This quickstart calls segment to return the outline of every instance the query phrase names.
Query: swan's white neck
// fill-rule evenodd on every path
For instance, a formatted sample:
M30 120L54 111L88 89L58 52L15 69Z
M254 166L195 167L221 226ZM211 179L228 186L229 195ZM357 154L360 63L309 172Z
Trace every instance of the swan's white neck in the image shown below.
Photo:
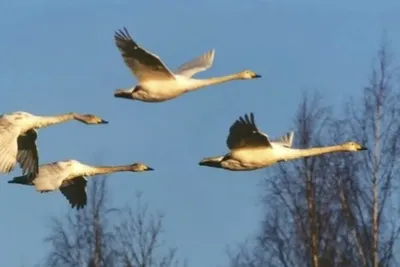
M208 86L219 84L238 79L241 79L238 72L234 74L224 76L216 77L215 77L204 79L194 79L190 78L190 79L185 78L187 81L186 91L192 91ZM179 79L178 77L178 81L180 81Z

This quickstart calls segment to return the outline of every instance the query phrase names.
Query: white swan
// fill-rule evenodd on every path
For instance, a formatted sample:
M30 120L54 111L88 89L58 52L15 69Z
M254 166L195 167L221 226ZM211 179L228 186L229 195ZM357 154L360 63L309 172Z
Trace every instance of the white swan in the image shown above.
M12 171L17 162L23 170L23 174L32 173L37 173L38 169L38 163L39 159L37 145L36 147L37 131L34 129L37 129L64 122L71 120L76 120L88 124L106 124L108 122L94 115L88 114L69 113L60 115L50 116L37 116L26 112L18 111L19 112L8 113L0 115L0 173L8 173Z
M87 203L86 186L87 182L86 177L88 177L126 171L137 172L151 171L153 169L141 163L134 163L130 165L110 166L90 166L82 163L76 160L67 160L63 161L59 161L48 164L39 165L39 173L32 179L31 174L15 177L7 183L30 185L34 185L37 191L43 193L53 191L59 189L69 202L72 208L82 209Z
M328 153L343 151L360 151L368 149L355 142L347 142L340 145L302 149L291 148L291 144L293 139L293 132L285 137L275 141L271 141L266 134L260 132L256 126L253 113L250 113L250 117L246 114L238 119L231 127L227 140L227 145L230 150L230 152L223 156L211 157L205 158L199 162L199 165L224 169L234 171L249 171L267 167L276 163L300 158L320 155Z
M117 89L113 95L118 98L134 99L146 102L161 102L175 98L185 93L199 89L207 86L239 79L250 79L262 77L250 70L246 70L241 72L225 76L205 79L196 79L191 77L197 73L206 70L211 67L214 59L215 51L214 49L207 52L201 56L186 63L180 66L174 73L165 66L158 56L148 51L141 47L132 39L127 30L125 28L116 32L114 37L116 45L122 56L124 61L138 81L138 83L135 87L128 89Z

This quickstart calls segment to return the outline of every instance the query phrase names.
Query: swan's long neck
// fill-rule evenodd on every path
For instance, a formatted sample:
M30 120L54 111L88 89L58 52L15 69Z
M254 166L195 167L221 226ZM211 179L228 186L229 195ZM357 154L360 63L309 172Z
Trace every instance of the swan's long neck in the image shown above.
M35 128L41 128L61 123L75 119L75 114L73 113L68 113L64 114L51 116L40 116L36 117L38 118L35 124Z
M225 76L215 77L204 79L191 79L191 84L188 89L189 91L191 90L195 90L204 87L212 85L214 85L230 81L238 79L241 79L239 73L234 73L236 74L227 75Z
M348 151L339 145L333 145L335 146L317 147L310 148L304 149L294 149L292 148L288 149L289 151L284 157L286 160L302 158L315 156L334 152Z
M91 167L87 170L86 170L84 175L87 176L104 175L117 172L132 171L133 171L131 166L129 165L120 165L118 166L95 166Z

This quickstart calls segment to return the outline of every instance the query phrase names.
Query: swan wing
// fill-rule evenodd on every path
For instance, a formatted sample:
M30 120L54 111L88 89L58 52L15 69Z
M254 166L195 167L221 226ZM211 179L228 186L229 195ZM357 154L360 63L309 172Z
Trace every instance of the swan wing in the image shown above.
M213 49L212 49L199 57L191 60L181 65L175 72L175 74L181 75L185 76L189 78L193 76L195 74L199 72L204 71L208 69L212 66L215 54L215 50Z
M13 170L15 165L18 151L17 139L19 134L19 129L11 124L3 122L0 125L0 173L8 173Z
M37 191L53 191L59 189L62 184L66 178L70 175L69 171L65 165L60 162L53 162L55 163L46 164L39 166L39 173L35 176L28 174Z
M292 131L270 142L272 143L284 146L290 148L292 145L294 136L294 132Z
M229 134L227 138L227 145L229 149L247 148L260 147L271 147L271 144L267 135L260 132L256 126L253 113L251 112L249 117L246 113L244 117L239 117L233 124L230 128Z
M125 27L123 29L116 31L114 37L115 43L121 54L125 63L130 69L140 82L148 80L168 80L175 79L175 77L171 71L165 66L158 56L146 50L138 45L131 37L129 33Z
M39 167L39 160L37 147L36 143L37 135L37 131L33 129L21 135L17 138L18 151L16 159L20 166L23 170L23 174L31 173L33 175L37 175Z
M87 180L82 176L80 176L73 179L63 182L63 183L60 188L61 193L66 197L72 208L82 209L87 203L87 197L86 190Z

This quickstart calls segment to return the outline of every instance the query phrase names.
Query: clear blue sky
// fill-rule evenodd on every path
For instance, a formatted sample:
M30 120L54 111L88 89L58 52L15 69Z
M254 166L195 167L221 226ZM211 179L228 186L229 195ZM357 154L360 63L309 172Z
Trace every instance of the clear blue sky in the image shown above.
M152 209L165 211L166 242L179 247L179 256L188 258L190 267L220 266L226 262L225 247L242 241L258 229L260 218L260 181L273 169L244 173L236 173L197 166L198 161L203 157L221 154L227 151L225 140L229 127L237 117L247 112L254 112L260 128L272 137L276 137L291 129L294 115L303 90L320 89L328 103L338 105L352 95L357 95L365 84L383 30L387 30L393 49L400 47L398 28L400 24L400 1L325 1L231 0L107 1L103 0L37 1L4 1L0 2L0 93L1 113L22 110L41 115L56 114L70 111L95 113L110 121L109 125L88 127L74 121L42 130L38 141L41 163L71 158L95 164L95 154L103 153L102 161L111 165L142 161L155 168L156 172L141 174L116 174L109 177L114 203L120 205L135 199L135 190L141 190ZM237 81L207 88L165 103L149 104L113 98L113 91L118 88L131 86L136 81L124 64L113 42L113 32L124 25L140 44L159 55L168 66L174 68L212 48L217 49L213 67L197 77L223 75L249 68L263 75L262 79L250 81ZM42 260L49 248L42 240L48 232L48 217L64 215L69 207L64 197L59 192L42 195L35 192L33 188L8 185L7 180L20 173L18 169L4 178L0 190L0 266L18 267L22 264L29 266Z

